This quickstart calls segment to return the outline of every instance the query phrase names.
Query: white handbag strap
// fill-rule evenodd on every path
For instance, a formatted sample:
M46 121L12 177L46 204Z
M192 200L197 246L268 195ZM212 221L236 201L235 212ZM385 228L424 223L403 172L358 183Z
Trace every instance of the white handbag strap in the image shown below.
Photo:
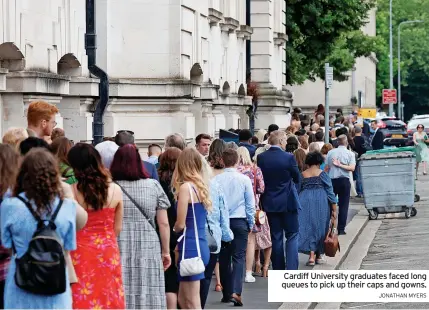
M192 191L192 187L189 182L188 184L191 200L193 215L194 226L196 242L197 252L199 258L201 258L201 254L200 247L199 243L198 230L195 213L193 195ZM182 250L182 260L186 259L185 258L185 253L186 233L186 225L185 227L183 237L184 238Z

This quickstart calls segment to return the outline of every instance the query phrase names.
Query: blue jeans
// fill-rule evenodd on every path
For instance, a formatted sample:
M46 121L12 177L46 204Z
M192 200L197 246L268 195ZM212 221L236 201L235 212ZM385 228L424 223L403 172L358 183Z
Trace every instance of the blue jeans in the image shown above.
M299 265L298 250L298 232L289 232L285 224L286 222L285 218L287 215L287 213L267 213L267 215L269 222L272 241L272 253L271 258L273 270L298 270ZM285 257L285 252L286 254L286 260ZM283 240L286 238L286 241Z
M246 254L249 230L247 220L243 218L232 218L230 221L230 228L234 234L234 238L230 245L222 248L219 257L219 268L221 284L223 288L222 294L225 299L229 299L233 293L241 296L243 285L243 281L245 265L245 258Z

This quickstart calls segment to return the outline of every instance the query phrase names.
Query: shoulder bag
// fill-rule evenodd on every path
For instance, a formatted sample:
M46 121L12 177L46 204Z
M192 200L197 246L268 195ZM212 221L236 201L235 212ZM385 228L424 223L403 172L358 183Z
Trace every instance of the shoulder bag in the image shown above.
M186 242L186 225L182 237L183 239L182 256L179 267L181 277L187 277L197 275L205 272L205 267L204 263L201 257L201 253L198 234L198 230L195 213L193 197L192 192L191 185L188 183L189 190L191 198L194 226L195 236L197 251L198 256L191 258L185 258Z
M213 235L213 232L208 221L207 217L206 216L206 221L207 225L206 230L206 237L210 252L210 253L214 253L217 252L218 248L218 244L217 244L216 240Z
M146 219L153 228L157 231L156 226L152 219L147 215L143 209L129 194L119 183L115 182L121 189L122 191L129 199L139 210L140 212Z
M260 226L264 224L265 224L266 219L266 215L264 211L262 209L260 204L259 209L260 210L256 210L255 217L255 222L256 226ZM255 167L253 172L254 176L254 185L253 183L255 199L256 201L257 191L257 168Z

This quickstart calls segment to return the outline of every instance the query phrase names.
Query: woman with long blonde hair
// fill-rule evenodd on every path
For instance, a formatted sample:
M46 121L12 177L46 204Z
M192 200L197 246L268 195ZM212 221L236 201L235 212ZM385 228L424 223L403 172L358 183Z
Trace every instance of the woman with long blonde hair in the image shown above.
M178 158L175 170L172 179L172 186L174 190L174 195L177 202L177 219L175 224L173 230L179 237L176 251L178 260L177 264L179 272L178 279L180 283L179 289L178 300L179 304L182 309L201 309L200 292L200 280L205 278L204 272L195 275L182 277L180 274L180 265L182 258L187 259L200 256L205 266L209 263L210 255L208 244L206 239L205 226L207 219L207 211L211 210L212 204L210 197L208 185L204 180L203 175L203 165L201 155L194 149L188 148L183 151Z

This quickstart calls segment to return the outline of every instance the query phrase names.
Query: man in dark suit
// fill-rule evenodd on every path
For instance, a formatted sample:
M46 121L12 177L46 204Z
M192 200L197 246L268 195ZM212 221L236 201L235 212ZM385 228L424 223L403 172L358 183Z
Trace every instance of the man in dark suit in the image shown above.
M246 148L249 152L250 156L250 158L253 158L255 154L256 150L256 148L255 146L251 144L252 136L253 136L250 130L246 129L244 129L239 132L239 142L238 146L240 147L242 146Z
M300 174L297 164L293 155L285 152L287 137L285 132L277 130L272 132L267 143L272 146L265 152L257 156L257 164L262 169L265 185L265 191L261 197L261 201L262 209L266 212L270 227L272 242L272 254L271 258L272 262L273 270L297 270L299 265L298 256L298 233L299 229L298 218L298 214L300 207L297 191L300 181ZM286 261L285 263L284 240L286 236Z
M131 144L135 145L134 133L132 131L124 130L120 130L122 131L118 131L116 136L115 137L115 143L120 147L124 145ZM155 165L146 161L142 161L145 169L148 173L150 178L159 181L159 179L157 171Z
M382 132L379 129L377 125L377 121L375 120L374 119L371 123L371 126L374 131L375 131L372 137L371 141L371 145L373 150L379 150L384 148L384 136Z

